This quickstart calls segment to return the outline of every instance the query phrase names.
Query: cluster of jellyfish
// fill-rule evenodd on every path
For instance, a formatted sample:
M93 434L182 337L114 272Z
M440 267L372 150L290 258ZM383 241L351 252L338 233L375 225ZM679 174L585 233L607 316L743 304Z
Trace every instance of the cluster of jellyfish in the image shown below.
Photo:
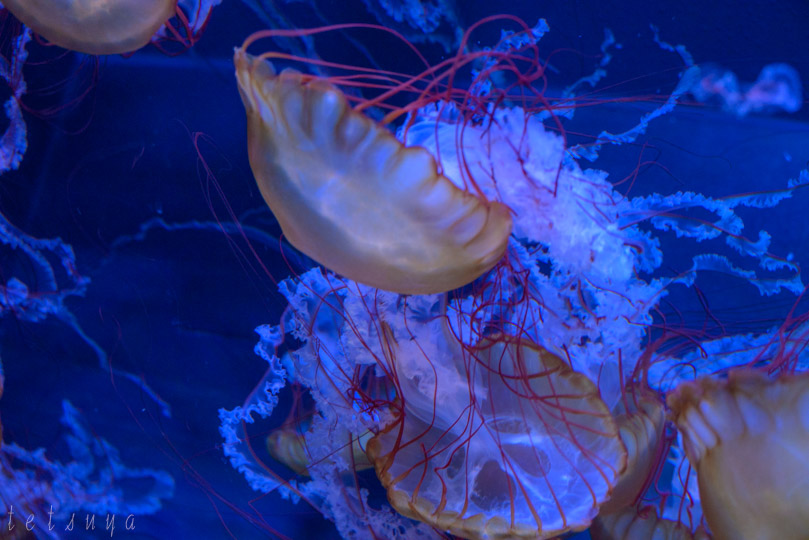
M773 207L809 181L805 172L779 190L719 200L685 191L630 198L617 191L605 172L581 166L604 146L631 142L685 94L723 101L724 108L739 115L771 107L794 111L801 104L800 83L789 65L767 65L757 82L743 88L729 74L694 66L687 52L657 39L660 46L683 55L681 82L664 102L623 134L602 133L588 144L568 145L559 118L575 114L577 83L554 99L541 92L546 76L536 45L548 28L544 21L506 33L492 48L459 54L414 76L337 66L347 72L327 79L274 68L271 62L305 61L277 51L254 56L246 50L275 31L253 34L235 53L236 76L247 115L250 164L261 191L283 230L285 240L322 265L280 283L288 305L280 324L260 327L257 352L269 365L266 375L242 406L220 412L226 454L255 490L307 501L335 523L344 538L437 538L446 533L465 538L550 538L589 528L592 538L804 538L809 531L806 450L809 446L809 379L804 351L808 329L797 314L769 333L692 337L687 344L654 320L661 300L674 287L691 287L701 272L721 272L747 281L765 296L785 289L800 297L804 290L796 263L769 253L769 234L748 240L736 209ZM674 231L684 242L720 238L762 271L782 275L772 280L719 254L696 254L688 270L673 277L654 277L664 258L655 230ZM273 413L285 384L301 389L311 398L267 437L267 452L298 475L293 480L273 472L254 449L248 425ZM372 469L387 494L387 505L375 499L359 480L362 469ZM461 90L453 79L465 67L473 72L471 83ZM704 209L713 219L689 219L687 209ZM413 95L408 105L390 105L391 96ZM356 99L356 88L374 89L374 98ZM371 108L382 109L381 121L365 115Z
M659 107L641 117L636 128L617 134L603 132L588 144L568 145L559 119L576 113L577 91L598 79L598 71L552 99L541 91L547 75L536 45L548 29L544 21L531 28L508 16L481 22L517 25L490 48L469 52L464 35L457 55L414 76L345 67L346 75L326 78L276 70L270 61L306 60L282 53L248 54L255 42L283 31L253 34L234 54L236 78L248 119L248 153L254 176L287 241L319 264L279 284L288 305L280 324L260 327L257 353L269 364L266 376L241 406L219 411L225 453L254 489L308 502L333 521L346 538L430 538L450 534L465 538L549 538L590 528L592 538L805 538L809 527L809 379L804 349L809 329L798 312L769 332L686 340L654 321L660 302L674 287L691 287L701 272L721 272L747 281L764 295L784 290L803 296L798 264L769 253L769 234L748 240L736 208L770 208L809 183L809 172L773 191L718 200L687 191L630 198L617 191L604 172L581 165L605 146L631 142L686 94L720 101L737 115L769 107L794 110L800 105L800 84L788 66L771 65L745 90L728 73L701 71L683 51L658 40L659 46L681 53L684 65L679 85ZM55 44L93 54L124 53L180 31L165 22L177 12L187 40L205 24L186 14L209 10L215 2L198 2L180 11L175 1L117 2L112 12L81 18L64 2L49 10L44 0L3 1L18 19ZM671 278L655 275L664 257L655 231L674 231L683 242L722 238L757 270L738 266L722 254L694 255L689 269ZM303 388L308 397L301 410L267 438L268 452L297 475L292 479L279 477L259 458L246 425L272 414L286 385ZM3 223L2 243L23 246L37 262L43 249L61 250L67 269L73 256L62 244L42 244ZM8 283L0 307L21 309L34 300L21 284ZM25 151L24 137L4 137L6 168L14 168ZM372 470L388 501L373 500L357 480L363 469ZM0 494L33 478L4 467ZM172 482L155 471L133 472L161 479L161 499ZM474 75L462 90L453 77L467 68ZM19 447L4 445L2 455L28 459ZM81 426L73 408L65 403L66 423ZM687 218L684 211L697 207L712 219ZM144 25L121 28L112 23L134 17ZM408 105L390 105L392 96L413 96ZM347 90L371 89L374 97L361 99ZM59 312L71 320L61 304L33 310ZM4 77L12 84L14 65L3 64ZM81 294L79 278L64 294ZM16 60L24 61L25 33ZM110 33L88 31L87 22Z

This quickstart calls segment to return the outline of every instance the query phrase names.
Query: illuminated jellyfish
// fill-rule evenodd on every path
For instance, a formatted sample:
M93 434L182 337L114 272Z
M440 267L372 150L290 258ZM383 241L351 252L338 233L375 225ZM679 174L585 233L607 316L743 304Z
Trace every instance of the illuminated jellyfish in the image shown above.
M458 8L447 0L432 0L427 2L419 0L363 0L366 10L380 25L397 32L413 42L428 42L440 44L450 54L457 45L463 34ZM253 10L256 15L267 28L282 29L295 29L296 25L289 12L273 0L243 0L243 3ZM318 58L313 39L302 37L300 42L278 39L276 44L292 53L314 58ZM305 16L323 18L321 7L316 0L302 0L300 4L309 4ZM352 43L364 51L368 49L355 39Z
M740 85L734 73L715 66L701 66L699 79L690 91L700 102L718 101L725 110L739 116L744 116L752 112L779 110L794 112L801 108L802 92L800 78L796 70L787 64L776 63L765 66L761 71L756 81L752 84Z
M679 431L667 458L667 466L672 468L671 492L662 509L662 519L668 528L679 522L703 523L716 538L804 538L807 527L802 520L808 506L802 454L806 429L801 416L806 416L806 373L809 369L807 313L798 311L802 293L782 324L766 332L722 337L702 342L697 349L673 358L662 356L650 367L650 383L666 392L671 418ZM661 513L645 512L652 519ZM790 466L796 458L800 464Z
M648 500L667 461L680 450L664 427L659 371L686 360L701 339L694 334L691 351L668 346L669 333L655 327L654 312L670 288L692 286L698 272L720 272L747 280L763 293L803 290L797 263L769 254L769 237L763 230L755 241L748 240L736 207L770 208L807 181L802 177L779 191L716 200L696 193L651 194L633 199L619 193L603 171L583 168L578 159L594 156L603 145L631 142L657 117L671 110L699 77L685 54L682 80L663 104L641 117L636 128L615 135L605 131L590 143L567 148L561 116L575 113L577 83L555 98L537 90L548 85L536 45L548 28L542 20L534 28L519 24L491 49L460 53L416 76L329 65L349 72L327 81L292 71L277 73L264 58L305 61L277 52L253 58L240 49L235 56L238 82L248 114L248 142L251 165L265 198L292 243L324 265L282 282L279 289L290 304L279 326L260 327L257 353L268 362L268 373L240 408L219 411L225 453L255 490L306 500L334 522L343 537L432 538L447 532L469 538L548 537L593 526L605 536L669 530L669 538L705 538L700 518L689 522L668 512L673 497ZM460 246L452 234L459 206L424 213L428 222L412 219L432 203L431 190L411 190L413 176L456 196L438 200L465 201L477 227L466 230L470 239L489 225L486 213L503 204L511 218L506 239L484 243L477 256L498 259L481 265L468 252L444 268L456 277L419 290L409 286L431 282L422 262ZM251 446L247 425L272 414L287 383L306 390L314 402L298 421L270 435L270 453L302 476L291 481L276 477ZM655 229L698 241L722 239L752 265L781 274L769 280L719 254L699 253L673 278L656 274L663 256ZM391 506L374 499L358 477L357 448L370 460ZM377 98L348 100L333 86L376 90ZM387 112L379 126L360 114L374 105ZM423 253L407 252L408 232L423 239ZM455 77L466 68L473 78L465 90L453 87ZM432 156L415 159L412 177L399 165L411 156ZM393 139L384 124L403 118ZM390 105L387 100L404 94L407 105ZM275 33L263 32L246 41L245 46ZM755 337L726 336L738 344ZM687 218L690 209L699 209L701 219ZM658 40L664 50L679 50ZM400 246L409 256L396 257Z
M234 57L241 96L247 110L249 159L263 197L273 211L288 242L327 267L362 283L406 294L429 294L453 289L467 284L492 267L502 257L511 229L511 218L506 207L457 188L450 180L438 173L434 158L421 147L405 147L389 132L361 114L353 113L340 91L317 79L307 83L301 74L287 71L278 75L263 58L246 55L249 39Z
M680 385L668 398L675 423L683 435L686 454L697 472L701 502L707 523L717 538L758 538L805 539L809 528L809 400L809 373L783 375L774 379L759 371L733 370L725 381L708 377Z
M21 21L52 42L65 48L91 54L112 54L133 51L147 44L154 34L174 13L176 0L146 0L107 2L78 2L59 0L6 0L3 5Z
M187 49L199 38L199 34L206 23L211 9L222 0L90 0L82 1L60 0L5 0L2 4L20 21L51 42L64 48L84 53L97 55L126 53L134 51L153 41L158 44L167 39L178 41ZM176 14L179 20L179 29L167 21Z
M623 539L628 540L706 540L710 537L701 524L694 531L677 520L660 515L656 508L642 503L644 493L650 488L657 469L667 448L664 435L665 421L663 404L653 393L646 391L638 398L633 391L629 393L629 399L621 402L625 411L616 416L622 441L627 449L627 466L624 474L613 491L610 499L602 506L590 530L591 537L595 540Z

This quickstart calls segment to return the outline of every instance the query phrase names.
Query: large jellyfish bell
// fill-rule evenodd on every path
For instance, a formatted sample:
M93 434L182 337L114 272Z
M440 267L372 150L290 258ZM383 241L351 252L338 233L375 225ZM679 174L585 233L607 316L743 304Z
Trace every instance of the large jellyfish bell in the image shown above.
M406 147L384 128L349 107L343 94L323 80L306 81L302 74L289 70L276 75L271 65L262 58L249 56L244 50L248 43L234 54L239 89L247 112L249 160L261 192L280 224L285 236L293 245L328 268L361 283L405 294L432 294L464 286L495 265L505 251L511 228L511 217L506 206L476 196L455 186L450 180L438 173L435 159L422 147Z

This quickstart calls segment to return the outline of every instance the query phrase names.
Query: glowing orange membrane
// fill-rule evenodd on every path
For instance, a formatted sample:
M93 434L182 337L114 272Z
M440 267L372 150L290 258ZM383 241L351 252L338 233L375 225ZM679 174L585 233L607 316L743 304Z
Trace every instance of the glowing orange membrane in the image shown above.
M290 428L280 428L269 434L266 441L268 453L277 461L284 464L296 473L303 476L309 476L309 468L312 463L310 454L306 447L306 439L298 429ZM352 439L350 456L346 450L341 457L351 463L355 471L360 471L370 468L371 465L366 456L363 446L371 436L370 431L359 438Z
M390 345L390 363L399 372L398 387L403 407L399 419L368 442L367 452L394 508L402 514L464 538L546 538L587 527L610 492L625 464L626 455L614 421L594 384L586 376L573 372L562 360L534 344L488 340L477 347L475 355L457 354L452 374L435 362L432 381L427 370L408 380L416 357L404 358L395 342Z
M617 511L634 504L641 493L656 463L656 458L661 445L665 419L662 403L653 397L644 395L638 399L637 405L630 403L634 410L616 416L616 420L621 440L627 451L627 465L612 493L610 500L603 505L599 515Z
M299 433L293 429L280 429L273 431L266 439L268 453L277 461L285 465L300 475L308 475L308 469L310 462L308 454L306 450L304 437Z
M269 63L238 48L234 56L239 89L247 112L249 161L261 192L277 219L289 243L328 268L351 279L374 287L405 294L427 294L448 291L469 283L496 264L505 251L512 224L508 209L500 203L486 201L456 187L450 180L438 173L434 157L422 147L406 147L384 128L350 108L343 93L330 84L318 79L306 81L300 73L288 70L277 75Z
M2 4L19 20L49 41L64 48L90 54L116 54L134 51L146 45L158 29L174 14L177 0L3 0Z
M683 435L687 457L696 468L702 505L708 525L716 538L739 540L755 539L806 540L809 534L809 374L789 375L772 380L757 371L730 372L727 382L708 378L682 384L667 398L675 421Z
M659 517L653 507L645 507L638 510L634 506L625 508L621 511L604 515L600 514L590 529L590 533L593 540L708 540L711 538L701 526L694 534L685 526L675 521Z

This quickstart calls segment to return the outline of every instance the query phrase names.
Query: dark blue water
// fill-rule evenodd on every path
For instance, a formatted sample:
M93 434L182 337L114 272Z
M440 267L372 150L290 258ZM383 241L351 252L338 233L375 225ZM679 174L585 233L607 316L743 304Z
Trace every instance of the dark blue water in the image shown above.
M81 411L94 437L109 441L127 467L162 470L174 479L174 491L154 514L134 512L135 531L123 530L124 515L117 515L115 538L192 538L337 537L333 526L308 506L253 492L223 457L217 409L241 404L266 367L253 353L257 325L277 322L286 304L273 283L307 267L301 261L279 257L278 228L258 193L247 160L244 112L237 91L230 59L233 47L266 24L240 0L227 0L214 10L207 30L194 49L170 58L149 47L130 56L99 58L97 82L90 79L95 61L74 53L61 58L35 41L29 45L31 65L24 68L29 88L43 90L27 103L28 150L19 169L0 176L0 213L30 238L59 238L74 249L77 272L91 280L84 294L67 297L62 314L33 321L0 310L0 355L5 375L5 392L0 403L4 441L27 449L44 448L50 461L71 462L60 420L63 399ZM683 65L681 58L655 44L651 24L665 42L684 45L697 63L715 63L733 71L741 81L754 81L764 64L788 62L809 82L809 9L804 2L708 3L625 1L530 2L492 3L457 1L449 18L436 30L444 41L455 39L451 20L464 27L485 16L507 10L532 25L544 16L552 30L540 43L542 52L569 50L551 60L561 87L591 72L608 27L621 45L601 86L615 85L610 95L637 96L671 92ZM642 140L656 148L651 158L663 166L646 169L638 182L718 195L782 188L809 163L809 111L737 117L713 106L682 107L653 123ZM809 263L807 198L797 196L771 209L744 213L750 230L766 229L773 237L771 252ZM290 27L342 22L393 22L361 1L273 2ZM406 58L387 58L370 31L327 37L323 50L339 61L382 66L407 72L419 67ZM584 110L576 124L586 133L631 127L650 106L646 102ZM31 259L6 244L0 255L0 281L18 278L34 290L43 279ZM759 295L742 286L716 296L714 308L741 324ZM605 150L596 166L621 179L634 169L639 153ZM777 322L795 297L781 296L764 300L756 317ZM241 223L265 232L247 242L232 230L226 235L215 221L234 222L230 212ZM131 481L124 492L135 500L155 487L149 477ZM109 537L98 508L96 532L62 531L63 538ZM42 115L44 108L69 101L90 87L89 95L60 114ZM421 44L428 60L437 61L449 54L440 44ZM71 284L56 256L50 256L60 284ZM500 30L486 26L478 39L497 39ZM670 266L689 254L671 251ZM37 509L37 531L49 517ZM138 236L144 224L158 218L153 228ZM694 298L682 298L683 305L693 308ZM415 38L420 31L399 25ZM83 526L86 508L76 513ZM83 76L68 77L81 66Z

